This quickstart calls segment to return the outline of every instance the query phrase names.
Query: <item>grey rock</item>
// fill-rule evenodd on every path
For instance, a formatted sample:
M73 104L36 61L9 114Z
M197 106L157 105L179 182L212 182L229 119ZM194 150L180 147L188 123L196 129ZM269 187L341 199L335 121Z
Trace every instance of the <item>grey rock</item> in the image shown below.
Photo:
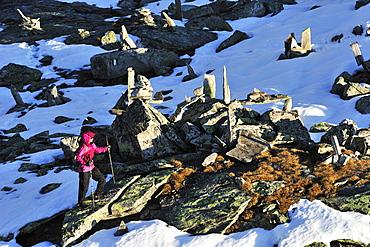
M315 133L326 132L330 130L334 125L326 122L319 122L321 123L314 124L314 125L310 127L309 132Z
M170 125L169 121L158 111L148 104L138 100L134 100L127 108L125 113L119 116L117 116L112 125L113 132L118 144L119 152L124 159L136 158L146 160L151 160L185 152L187 150L181 149L187 147L179 136L176 129Z
M361 7L365 6L370 3L370 0L358 0L357 2L356 0L355 8L356 10L360 8Z
M350 145L352 138L357 132L359 128L358 127L356 123L352 120L348 119L343 119L339 125L333 127L327 132L322 136L320 141L324 143L331 143L331 137L335 135L338 139L339 145L343 146Z
M262 116L262 120L268 121L273 123L276 128L277 136L273 142L274 144L293 143L293 142L298 143L308 143L311 139L309 133L307 129L303 124L302 120L301 120L297 111L295 110L285 111L275 110L271 110L266 112Z
M172 198L168 197L162 199L160 203L164 214L169 224L181 230L191 232L194 234L205 234L215 232L220 232L224 233L238 218L245 209L251 198L247 193L241 190L233 183L230 180L226 174L213 173L206 177L197 180L198 182L189 188L180 193L179 197Z
M15 64L13 63L9 63L9 64L3 67L0 71L0 86L11 87L9 86L14 85L17 90L20 91L24 91L23 87L28 84L35 81L39 81L41 78L43 73L39 70L27 67L27 66Z
M152 27L144 26L140 26L132 29L130 33L141 38L141 42L144 46L149 48L164 49L170 50L174 52L179 55L189 54L193 54L196 48L200 47L209 42L213 41L217 39L217 34L211 32L189 28L181 27L180 26L172 27L172 31L169 29L160 29Z
M230 37L225 40L217 47L216 52L219 52L240 42L242 41L250 38L247 34L241 31L237 30L230 36Z
M164 50L144 48L126 50L97 54L90 58L91 64L91 70L94 77L102 79L111 79L121 77L127 75L127 69L131 67L139 74L146 74L150 73L156 75L163 75L160 68L169 68L174 67L179 58L175 53L168 50ZM168 72L168 69L163 70Z
M258 181L253 183L252 184L252 190L255 194L256 193L263 195L270 195L274 193L277 190L283 187L285 187L286 183L285 181Z
M190 28L204 30L202 29L206 29L210 31L231 31L233 30L229 23L227 22L219 16L201 16L203 17L194 18L188 21L185 25L185 27Z
M245 163L248 163L252 161L254 157L263 151L268 149L269 147L270 149L270 144L263 139L256 136L247 130L241 130L240 129L239 134L237 141L236 147L225 154L228 156L234 158L241 161Z
M347 72L344 72L336 78L334 83L330 92L334 94L339 94L342 99L347 100L352 98L358 96L370 93L370 89L367 88L361 85L360 83L356 82L356 78L352 76Z

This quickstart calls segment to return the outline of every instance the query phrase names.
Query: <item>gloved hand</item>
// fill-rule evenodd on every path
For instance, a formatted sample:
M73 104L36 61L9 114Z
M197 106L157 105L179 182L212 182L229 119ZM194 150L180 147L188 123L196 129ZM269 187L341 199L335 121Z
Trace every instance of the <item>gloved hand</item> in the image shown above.
M92 166L93 162L93 160L89 160L91 161L88 161L86 165L91 166Z

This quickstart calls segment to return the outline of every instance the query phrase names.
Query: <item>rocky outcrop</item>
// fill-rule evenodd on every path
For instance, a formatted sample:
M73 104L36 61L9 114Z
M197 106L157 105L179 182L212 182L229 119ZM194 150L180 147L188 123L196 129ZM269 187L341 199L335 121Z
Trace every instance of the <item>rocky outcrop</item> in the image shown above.
M95 202L93 201L87 201L89 207L84 209L77 207L68 211L65 215L62 230L62 246L71 246L87 232L93 228L98 223L103 220L119 218L142 212L141 211L154 194L167 180L170 175L174 170L169 169L155 172L143 177L139 176L120 178L117 183L112 185L114 188L107 192L103 200Z
M119 116L117 116L112 125L114 135L118 143L119 151L121 155L125 159L135 159L152 160L158 158L186 152L191 151L190 147L180 138L175 127L158 111L148 104L140 100L134 100L133 103L128 106L125 113Z

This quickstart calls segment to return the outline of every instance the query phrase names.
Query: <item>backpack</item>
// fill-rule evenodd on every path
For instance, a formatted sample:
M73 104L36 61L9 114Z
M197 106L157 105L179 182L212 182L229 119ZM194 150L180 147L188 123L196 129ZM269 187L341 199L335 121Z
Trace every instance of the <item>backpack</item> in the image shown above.
M77 170L79 164L76 159L76 155L78 150L79 150L81 138L80 136L72 136L68 137L65 137L61 139L60 144L62 148L64 154L68 161L68 165L71 166L72 170Z

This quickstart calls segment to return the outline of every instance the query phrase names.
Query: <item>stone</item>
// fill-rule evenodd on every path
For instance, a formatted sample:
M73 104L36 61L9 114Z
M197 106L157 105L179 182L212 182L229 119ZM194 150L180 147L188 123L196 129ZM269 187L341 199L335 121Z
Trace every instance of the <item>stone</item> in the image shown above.
M178 135L174 126L170 126L169 121L157 110L148 104L138 100L134 100L127 108L125 112L121 115L117 116L112 125L113 132L118 144L120 155L126 159L135 158L146 160L151 160L176 154L183 153L191 148L187 146Z
M122 177L112 188L112 189L106 192L103 200L96 202L94 207L91 201L87 201L88 206L84 209L77 207L75 207L65 213L62 229L62 246L70 246L77 242L83 235L89 231L99 222L103 220L116 219L140 213L148 202L157 191L167 180L171 174L178 169L164 169L164 170L151 173L145 176L138 175L133 177L129 176ZM111 182L108 182L106 187L108 187Z
M218 155L217 153L213 153L209 155L204 159L203 163L202 161L202 166L206 166L204 167L211 165L211 164L216 162L216 159Z
M108 31L101 39L102 46L103 45L113 44L117 42L117 40L115 32L112 31Z
M351 144L355 149L355 150L359 152L363 155L370 155L370 130L368 129L360 129L353 137Z
M27 181L28 180L22 177L19 178L14 181L14 184L18 184L23 183Z
M212 15L214 16L204 16L196 18L190 19L185 25L185 27L190 28L202 30L206 29L210 31L233 31L233 30L229 23L219 16Z
M330 207L343 212L349 212L347 211L357 212L366 215L370 214L370 210L368 206L367 206L370 202L370 196L368 195L368 191L362 193L356 194L349 196L339 196L332 198L320 198L321 201Z
M196 138L198 138L201 134L202 136L202 132L200 128L190 122L187 122L183 124L181 128L182 135L184 136L184 141L188 143Z
M167 50L152 49L146 48L138 48L129 50L115 51L106 53L96 54L90 58L91 66L91 71L94 77L94 78L105 79L113 79L127 75L127 70L132 67L137 74L143 74L164 75L163 73L158 73L161 67L169 68L174 67L179 58L175 53Z
M362 26L363 25L358 25L354 27L352 33L355 35L359 36L363 34L364 30Z
M360 8L361 7L365 6L370 3L370 0L357 0L355 6L355 8L356 10Z
M296 143L308 143L311 139L309 133L307 129L300 118L298 112L295 110L285 111L275 110L271 110L264 113L261 118L266 121L271 121L276 128L277 136L272 143L276 144L291 143L295 142Z
M129 231L128 230L128 229L124 221L122 220L117 230L114 234L114 236L122 236Z
M17 170L20 172L28 171L37 170L41 167L40 166L39 164L29 163L22 163L19 169Z
M80 145L80 141L81 137L76 135L74 136L72 136L61 138L60 143L60 145L62 149L64 154L67 158L71 159L74 157L75 153L79 147Z
M39 81L41 78L43 74L40 70L27 67L27 66L15 64L13 63L9 63L9 64L3 67L0 71L0 86L10 87L10 85L14 85L18 91L24 91L23 87L28 84L29 84L34 81Z
M4 130L2 131L6 134L12 133L16 133L26 131L28 130L26 126L23 124L17 124L16 126L8 130Z
M49 184L41 188L40 191L41 194L45 194L50 192L56 189L61 186L61 183L53 183Z
M237 30L230 36L230 37L225 40L217 47L216 52L219 52L240 42L247 39L250 39L250 37L245 33L241 31Z
M228 116L227 109L228 108L221 110L209 115L207 115L200 119L200 123L204 131L209 134L212 134L218 131L219 127L227 120L227 114Z
M153 27L147 26L139 26L129 32L131 34L140 37L142 43L144 47L162 49L169 50L179 55L190 54L194 54L196 48L198 48L209 42L213 41L217 39L217 34L207 31L189 28L178 26L174 27L175 32L171 32L165 29L157 29ZM132 66L135 70L137 69L133 66Z
M335 135L338 139L339 145L343 146L350 145L351 140L353 136L357 133L358 129L359 129L356 123L352 120L348 119L343 119L339 125L333 127L321 137L320 142L325 143L331 143L331 137Z
M236 144L235 148L232 149L225 154L228 156L234 158L242 162L246 163L250 163L256 155L257 155L266 150L270 148L270 144L263 139L260 138L254 135L250 132L247 130L240 130L238 134L237 144Z
M347 72L343 72L336 78L334 83L332 86L331 93L340 95L341 99L348 100L354 97L370 93L370 89L369 89L357 82L356 83L356 78L352 76Z
M349 239L337 239L339 240L334 240L330 242L330 247L367 247L368 245L362 242Z
M63 116L57 116L56 118L55 116L54 122L58 124L60 124L70 121L74 120L75 119Z
M310 127L309 132L314 133L326 132L330 130L334 125L326 122L319 122L321 123L317 123Z
M251 198L245 191L240 190L238 186L232 182L227 174L212 173L205 177L196 179L196 183L192 185L184 191L179 190L179 196L174 198L166 197L160 200L162 210L169 224L174 226L180 230L195 234L224 233L234 224L246 207Z
M277 190L283 187L285 187L286 183L285 181L258 181L252 183L252 192L262 195L271 195Z
M355 107L360 113L365 114L370 114L370 96L365 96L363 97L361 97L358 101L357 99Z

